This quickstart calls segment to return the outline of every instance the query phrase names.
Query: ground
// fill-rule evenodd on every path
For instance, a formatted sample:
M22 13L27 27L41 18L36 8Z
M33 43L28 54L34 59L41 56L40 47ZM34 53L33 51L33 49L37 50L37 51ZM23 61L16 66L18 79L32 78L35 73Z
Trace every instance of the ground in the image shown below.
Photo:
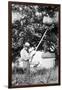
M53 84L51 83L55 84L58 83L58 66L57 66L53 69L47 70L43 69L45 70L40 70L36 72L34 72L32 73L31 71L29 75L25 74L27 73L21 74L20 73L18 74L19 73L15 74L13 72L12 77L12 85L15 86L19 85L17 86L22 85L27 85L31 84L29 85L40 84Z

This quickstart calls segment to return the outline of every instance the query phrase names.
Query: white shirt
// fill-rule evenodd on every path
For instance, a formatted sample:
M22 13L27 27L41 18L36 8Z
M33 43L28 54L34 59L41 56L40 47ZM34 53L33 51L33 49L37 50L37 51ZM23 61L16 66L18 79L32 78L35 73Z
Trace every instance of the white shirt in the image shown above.
M27 60L29 59L29 53L24 49L26 48L23 48L20 53L21 57L21 59L26 61Z

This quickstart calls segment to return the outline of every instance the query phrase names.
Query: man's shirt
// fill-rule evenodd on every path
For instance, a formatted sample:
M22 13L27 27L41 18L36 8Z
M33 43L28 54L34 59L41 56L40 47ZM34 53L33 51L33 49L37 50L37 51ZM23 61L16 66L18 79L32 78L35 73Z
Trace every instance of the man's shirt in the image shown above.
M26 61L27 60L29 59L29 53L24 49L26 48L23 48L20 53L21 57L21 59Z

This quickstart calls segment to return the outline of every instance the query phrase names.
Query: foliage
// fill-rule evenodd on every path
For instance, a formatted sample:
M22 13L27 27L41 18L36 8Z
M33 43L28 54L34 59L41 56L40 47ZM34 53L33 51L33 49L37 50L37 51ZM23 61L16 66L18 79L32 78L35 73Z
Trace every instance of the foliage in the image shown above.
M49 44L47 44L49 48L51 46L51 42L53 42L54 46L55 44L56 51L58 46L57 42L59 35L58 37L58 32L57 23L53 23L50 25L45 23L44 25L43 20L44 15L48 15L47 14L52 18L54 18L55 15L58 10L59 9L55 6L41 6L43 7L36 5L19 5L15 4L17 5L12 4L12 34L13 32L12 37L12 48L14 52L13 54L17 56L19 55L20 51L22 48L24 43L27 41L32 45L30 46L37 46L44 33L46 30L46 29L50 29L49 30L45 36L44 40L43 41L41 44L38 49L39 49L41 50L43 46L43 44L45 41ZM52 24L54 24L53 28L48 28L52 26Z

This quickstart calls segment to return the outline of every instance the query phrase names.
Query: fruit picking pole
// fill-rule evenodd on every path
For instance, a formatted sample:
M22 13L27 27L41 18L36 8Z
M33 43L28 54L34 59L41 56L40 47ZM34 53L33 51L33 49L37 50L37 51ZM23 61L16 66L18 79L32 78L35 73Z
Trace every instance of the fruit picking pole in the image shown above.
M37 50L39 46L43 40L44 36L45 38L46 32L50 29L46 29L46 30L40 41L37 46L35 50L37 51Z

